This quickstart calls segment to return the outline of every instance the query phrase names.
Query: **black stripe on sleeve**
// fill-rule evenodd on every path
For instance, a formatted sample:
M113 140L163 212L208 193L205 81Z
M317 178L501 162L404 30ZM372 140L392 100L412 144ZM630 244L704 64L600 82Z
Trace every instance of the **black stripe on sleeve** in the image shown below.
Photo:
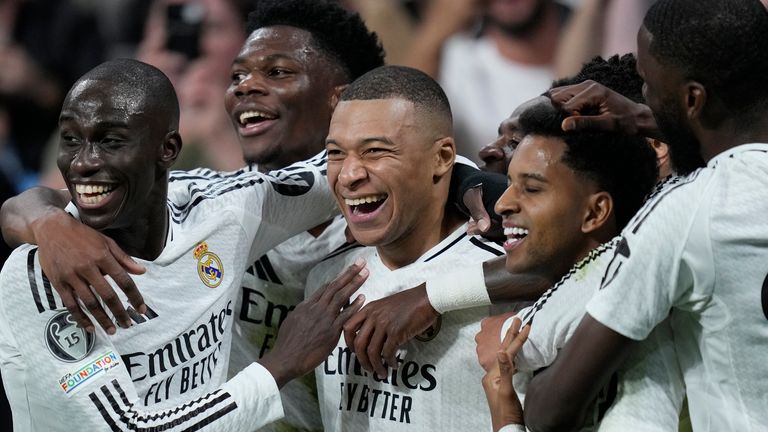
M259 260L261 262L265 270L272 281L277 284L282 285L282 283L280 279L277 275L266 254Z
M45 273L41 271L42 278L44 289L50 310L55 310L57 307L56 302L50 282Z
M269 279L266 274L260 262L256 261L253 266L253 267L256 271L257 275L258 278L265 281L269 281Z
M45 309L42 304L39 292L38 291L36 279L35 274L35 255L37 251L37 247L29 251L27 259L27 271L29 283L33 298L37 307L38 312L41 313L45 311Z
M452 242L436 253L428 258L424 260L424 262L428 262L433 259L437 257L449 249L460 241L466 237L466 233L463 233L460 235L454 240Z
M89 397L98 410L104 420L113 432L119 432L120 430L112 417L107 413L106 409L102 403L98 398L95 393L90 393ZM106 385L101 387L102 393L107 391Z
M494 248L483 242L475 237L471 237L470 242L474 245L495 255L496 256L500 256L504 255L504 252Z

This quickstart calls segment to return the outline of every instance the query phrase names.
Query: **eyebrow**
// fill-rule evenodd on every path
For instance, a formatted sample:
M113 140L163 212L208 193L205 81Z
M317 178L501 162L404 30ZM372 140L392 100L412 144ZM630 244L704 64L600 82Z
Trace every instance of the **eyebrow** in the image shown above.
M285 54L279 53L274 53L259 59L259 60L270 61L281 60L281 59L293 61L298 61L293 57ZM247 60L248 56L238 56L233 60L233 64L242 64L248 61Z
M101 128L118 129L129 129L128 123L120 121L102 121L96 125ZM75 117L68 115L61 115L59 119L59 123L70 122L76 122Z
M548 183L548 182L547 178L540 174L536 173L524 173L519 176L523 178L524 179L530 179L546 183Z

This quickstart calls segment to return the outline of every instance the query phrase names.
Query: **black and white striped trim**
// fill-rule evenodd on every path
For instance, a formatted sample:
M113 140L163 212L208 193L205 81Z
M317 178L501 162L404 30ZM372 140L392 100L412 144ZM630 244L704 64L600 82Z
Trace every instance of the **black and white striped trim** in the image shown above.
M220 419L227 414L237 409L237 404L228 392L221 390L216 391L172 409L142 414L135 409L133 404L129 402L123 390L117 380L112 380L110 384L101 386L99 391L90 393L89 398L98 410L104 420L112 431L129 431L144 432L166 430L196 431Z
M266 254L253 263L254 264L246 271L251 274L255 274L259 279L281 285L283 284L273 267L267 255Z
M522 326L531 324L536 313L543 308L549 298L553 296L555 292L577 272L595 260L605 252L616 247L622 237L616 237L608 242L602 244L589 252L589 254L577 263L555 284L545 292L541 296L525 314L522 318Z
M63 301L60 307L57 303L58 296L54 292L50 282L42 270L40 270L40 277L42 284L42 291L38 282L35 262L35 258L38 248L33 248L28 252L27 261L27 274L32 297L36 305L38 312L42 313L47 310L55 310L63 307Z
M501 256L505 254L501 246L494 242L485 242L473 236L474 237L470 237L470 241L473 245L490 253L496 256Z
M326 261L335 257L339 255L343 254L356 248L364 247L363 245L356 242L346 242L340 246L330 253L324 258L323 258L321 262Z

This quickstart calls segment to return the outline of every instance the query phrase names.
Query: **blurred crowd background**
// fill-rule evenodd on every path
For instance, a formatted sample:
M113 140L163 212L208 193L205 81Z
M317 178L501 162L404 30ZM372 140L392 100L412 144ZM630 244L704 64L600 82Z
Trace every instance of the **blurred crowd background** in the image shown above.
M170 77L179 95L182 117L180 127L185 146L176 168L208 167L219 170L234 170L243 164L237 138L223 105L224 91L230 82L230 64L247 37L244 21L256 0L0 0L0 202L37 183L59 188L65 185L55 165L58 112L68 89L79 76L106 59L132 57L157 66ZM498 125L517 105L545 91L556 78L572 75L592 56L634 52L636 33L650 0L341 0L344 6L359 12L370 28L377 32L387 53L387 63L414 66L437 78L448 94L454 113L458 152L477 161L479 149L496 138ZM0 430L11 430L10 415L0 407ZM11 251L0 241L0 265Z

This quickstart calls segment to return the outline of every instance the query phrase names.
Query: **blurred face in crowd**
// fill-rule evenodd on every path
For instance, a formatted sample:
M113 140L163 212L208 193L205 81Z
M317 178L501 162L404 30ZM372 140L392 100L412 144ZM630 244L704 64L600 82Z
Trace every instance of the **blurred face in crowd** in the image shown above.
M332 112L336 94L340 91L344 80L339 66L316 48L310 32L289 26L273 26L255 30L249 37L231 67L231 83L225 95L225 106L237 131L247 163L258 163L261 169L277 169L298 160L307 159L322 150Z
M433 219L430 215L443 212L448 187L441 193L436 180L442 178L447 182L456 152L451 138L440 139L430 130L428 116L419 113L412 102L399 98L390 99L341 101L333 114L326 144L328 155L328 180L355 239L367 246L394 246L406 239L417 240L423 231L434 230L434 226L423 226Z
M589 210L590 201L598 191L595 183L580 175L562 161L568 146L561 138L536 135L528 135L522 141L513 154L508 170L508 187L496 204L496 212L501 214L505 237L506 269L514 273L535 273L558 279L583 254L590 249L582 225Z
M488 0L487 5L487 16L491 23L508 32L514 34L524 34L533 28L535 28L542 19L551 0Z

